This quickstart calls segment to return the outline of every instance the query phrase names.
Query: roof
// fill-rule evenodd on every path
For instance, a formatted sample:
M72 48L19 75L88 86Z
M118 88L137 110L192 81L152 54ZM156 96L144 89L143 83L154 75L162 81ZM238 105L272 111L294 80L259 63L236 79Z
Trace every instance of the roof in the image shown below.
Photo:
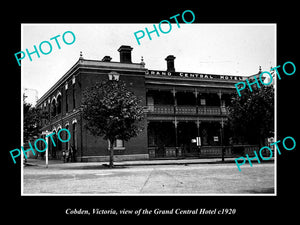
M146 70L143 63L130 63L110 62L99 60L93 60L83 59L81 56L78 61L57 81L42 97L38 99L37 104L38 105L51 95L60 85L65 83L69 78L77 73L80 68L97 68L108 69L112 69L116 71L125 71L123 70L130 71L137 71Z

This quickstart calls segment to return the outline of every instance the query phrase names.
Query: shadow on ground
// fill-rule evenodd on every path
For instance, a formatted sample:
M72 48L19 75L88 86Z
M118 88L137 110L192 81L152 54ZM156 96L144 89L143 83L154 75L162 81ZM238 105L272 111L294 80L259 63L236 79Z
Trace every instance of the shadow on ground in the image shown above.
M118 165L114 165L113 169L112 167L111 169L108 164L100 164L98 165L87 165L72 167L74 166L66 166L59 168L62 170L69 170L67 169L74 170L104 170L108 169L106 170L120 169L125 168L129 168L129 166Z

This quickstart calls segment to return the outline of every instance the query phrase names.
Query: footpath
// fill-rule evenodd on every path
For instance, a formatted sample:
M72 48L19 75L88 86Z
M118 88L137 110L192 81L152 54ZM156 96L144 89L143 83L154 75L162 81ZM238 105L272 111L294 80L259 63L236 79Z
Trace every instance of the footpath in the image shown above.
M225 158L224 162L222 162L221 158L185 158L183 159L156 159L146 160L124 161L118 161L114 162L114 166L117 167L137 166L170 165L178 165L201 164L218 164L235 163L235 158ZM48 167L55 168L72 167L76 168L98 165L108 166L108 162L67 162L65 163L61 160L48 160ZM24 166L36 166L45 167L46 165L45 160L28 158ZM275 158L271 158L268 162L273 162ZM254 163L258 160L253 160Z

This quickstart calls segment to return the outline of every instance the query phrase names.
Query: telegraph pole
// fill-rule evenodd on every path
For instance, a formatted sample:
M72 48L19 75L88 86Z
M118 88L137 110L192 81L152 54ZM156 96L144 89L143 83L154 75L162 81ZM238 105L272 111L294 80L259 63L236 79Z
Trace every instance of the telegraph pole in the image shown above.
M50 137L47 137L51 132L47 131L41 133L44 135L46 135L46 136L45 140L46 139L47 146L45 154L46 156L45 160L46 164L46 168L48 168L48 155L49 141L48 142L49 138Z

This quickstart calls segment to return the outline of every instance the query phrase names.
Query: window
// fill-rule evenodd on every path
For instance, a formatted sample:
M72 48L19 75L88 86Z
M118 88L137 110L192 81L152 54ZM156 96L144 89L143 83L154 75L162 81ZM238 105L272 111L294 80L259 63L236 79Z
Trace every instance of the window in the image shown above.
M68 89L66 89L66 95L65 93L66 99L65 98L66 105L66 114L68 111Z
M201 106L202 105L206 105L206 99L201 98L200 101Z
M124 141L124 140L117 139L114 143L114 150L125 150ZM110 146L111 148L110 143L110 142L108 139L108 150L110 150Z
M73 149L74 147L76 151L77 149L77 122L73 122L72 125L72 130L73 144Z
M154 100L152 96L147 96L147 102L148 110L151 112L155 111L154 110Z
M61 112L61 96L60 94L57 98L57 114L60 114Z
M124 148L124 141L119 139L117 139L114 145L115 148Z
M54 117L56 114L56 101L54 98L51 103L51 110L50 108L51 112L51 116Z
M76 102L75 95L75 83L71 86L73 86L72 93L73 97L72 95L73 99L73 109L77 108L76 107L75 102Z

